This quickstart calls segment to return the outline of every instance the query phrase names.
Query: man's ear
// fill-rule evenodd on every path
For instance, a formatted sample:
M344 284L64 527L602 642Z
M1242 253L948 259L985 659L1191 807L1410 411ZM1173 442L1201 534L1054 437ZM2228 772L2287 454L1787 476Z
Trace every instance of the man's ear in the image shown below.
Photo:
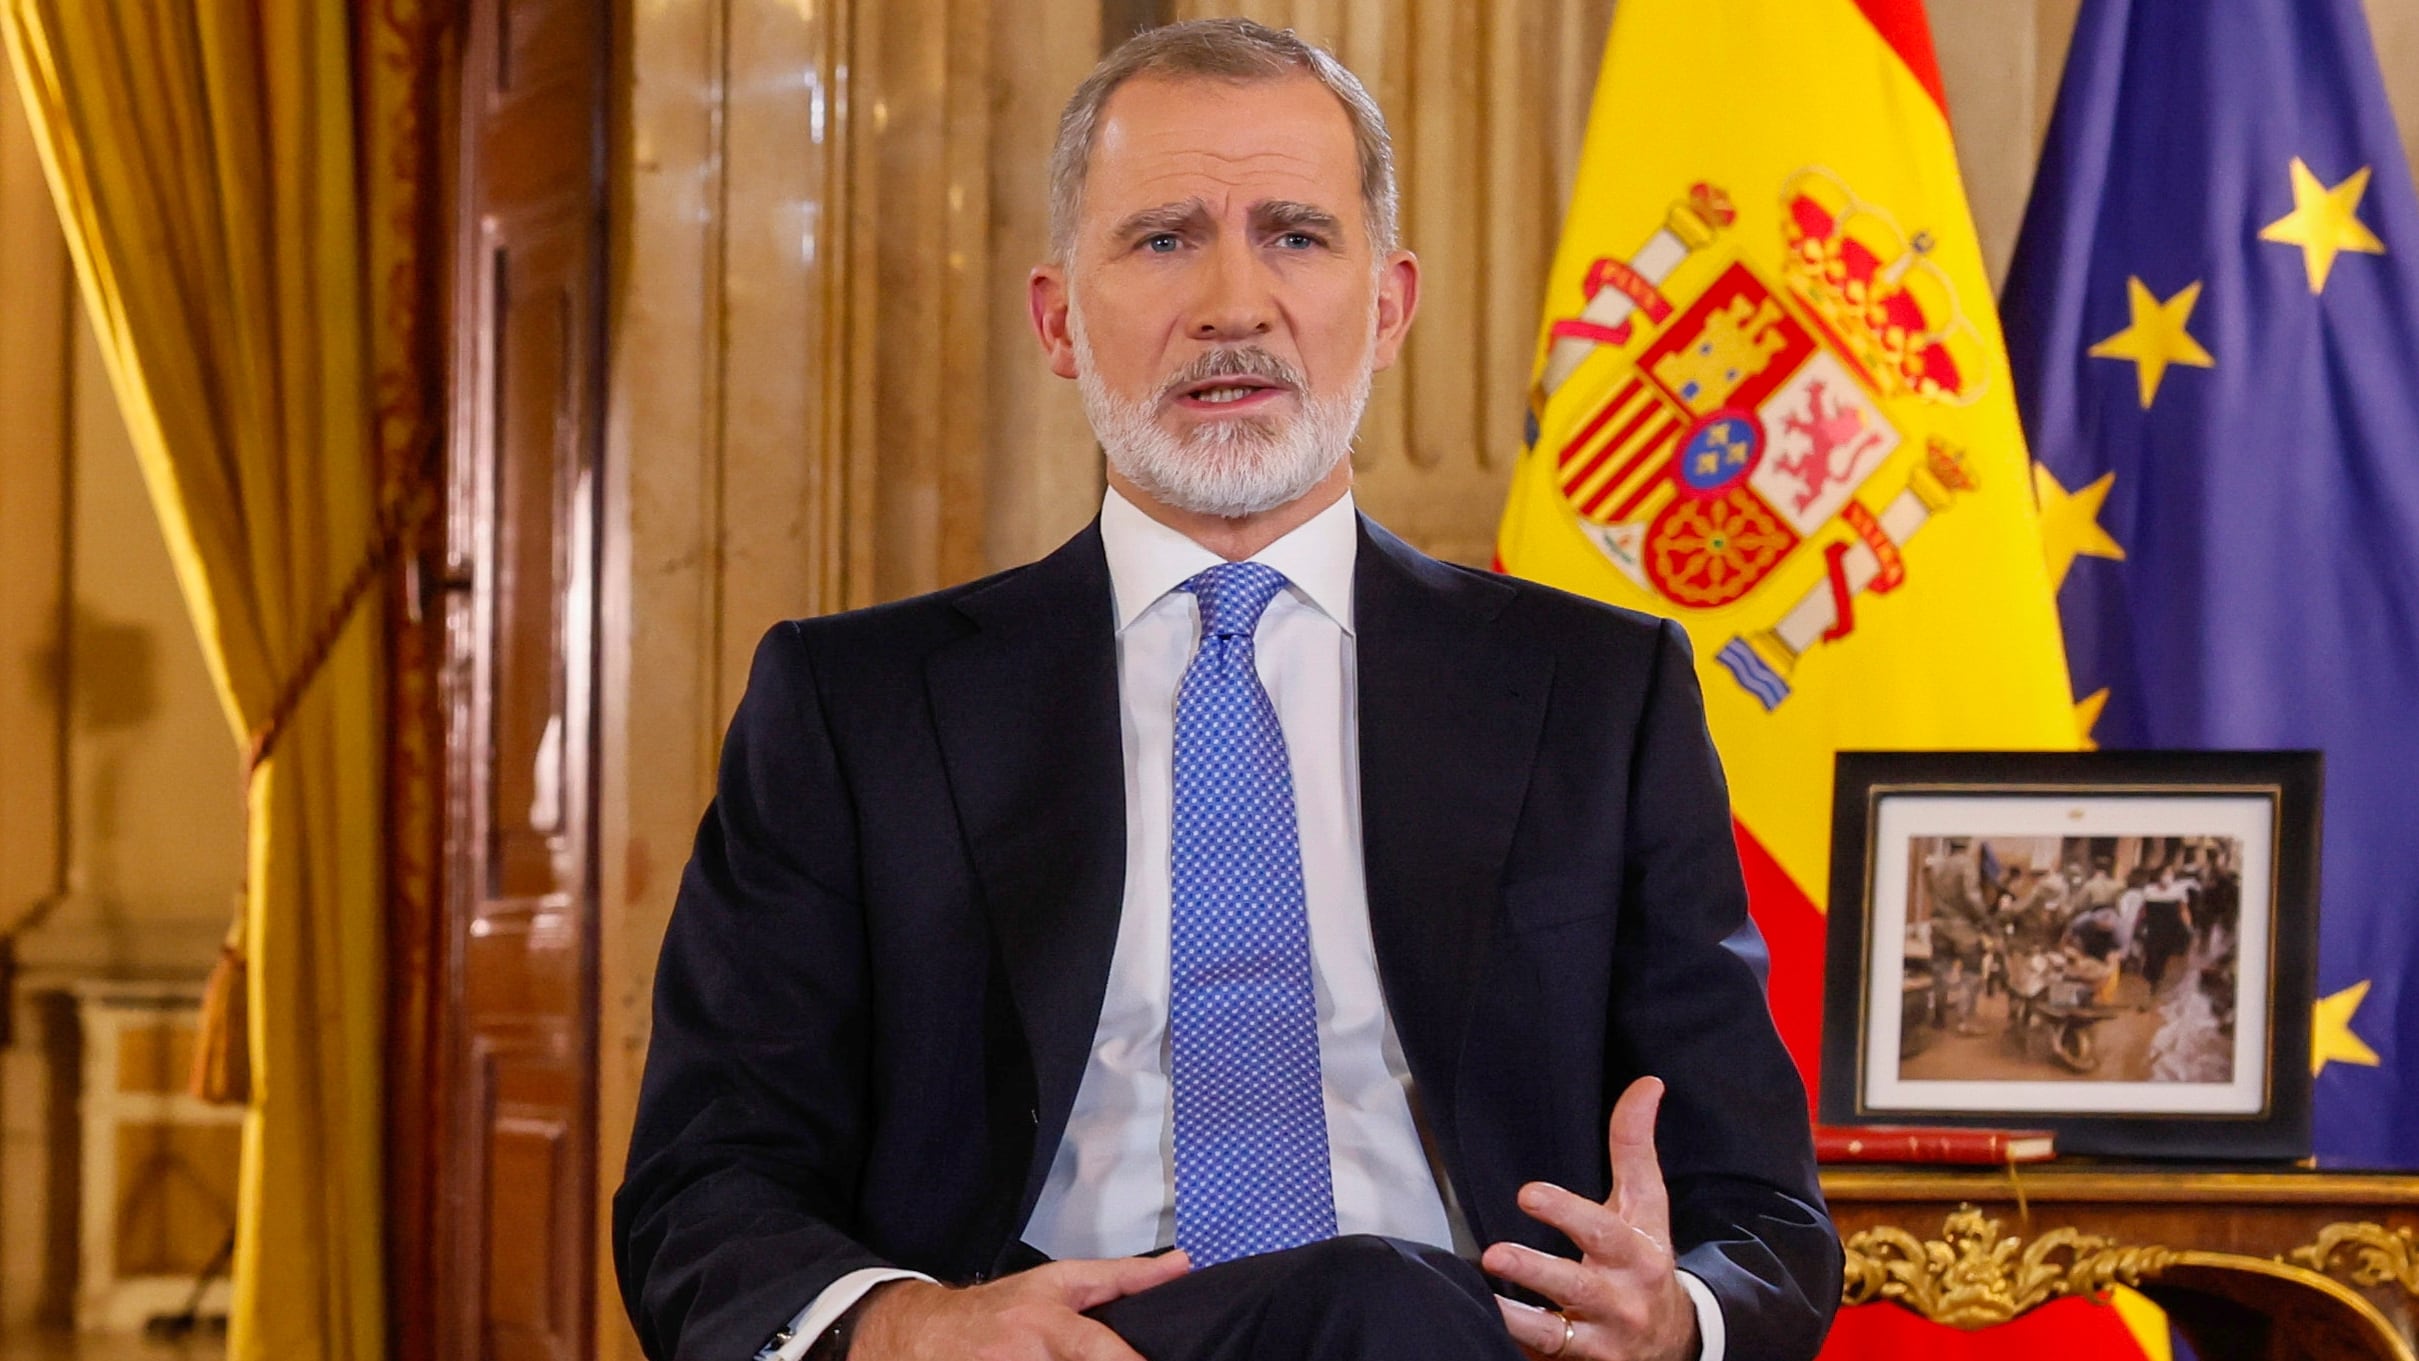
M1419 261L1410 251L1397 251L1381 265L1378 282L1377 319L1374 369L1389 369L1397 360L1406 334L1416 312L1419 298Z
M1028 276L1028 298L1031 321L1036 335L1046 353L1051 371L1059 377L1071 379L1076 377L1075 349L1069 326L1071 292L1064 268L1056 264L1044 264L1034 268Z

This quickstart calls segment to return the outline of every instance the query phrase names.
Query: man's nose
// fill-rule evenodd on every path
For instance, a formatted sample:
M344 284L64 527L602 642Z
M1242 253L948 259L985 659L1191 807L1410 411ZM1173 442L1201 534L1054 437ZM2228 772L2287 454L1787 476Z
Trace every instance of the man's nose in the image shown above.
M1267 334L1274 326L1275 307L1268 277L1246 244L1226 241L1207 254L1202 290L1187 331L1194 339L1214 342L1237 341Z

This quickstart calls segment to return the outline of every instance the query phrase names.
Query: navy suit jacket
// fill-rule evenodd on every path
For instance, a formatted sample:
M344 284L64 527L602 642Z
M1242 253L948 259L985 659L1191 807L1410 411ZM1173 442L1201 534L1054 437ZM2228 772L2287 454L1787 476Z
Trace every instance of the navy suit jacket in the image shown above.
M617 1267L629 1310L650 1356L742 1361L841 1274L889 1263L968 1283L1038 1260L1018 1239L1059 1143L1095 1033L1123 903L1125 807L1111 586L1096 524L1042 561L916 600L777 626L761 644L660 955L651 1045L625 1181L613 1205ZM1605 1124L1616 1096L1640 1074L1668 1082L1657 1133L1681 1264L1712 1287L1740 1360L1812 1356L1840 1294L1840 1249L1817 1187L1802 1086L1769 1021L1723 784L1684 635L1677 625L1425 557L1364 519L1354 581L1366 890L1382 989L1452 1186L1476 1236L1577 1256L1570 1242L1515 1207L1523 1181L1546 1179L1601 1200L1610 1190Z

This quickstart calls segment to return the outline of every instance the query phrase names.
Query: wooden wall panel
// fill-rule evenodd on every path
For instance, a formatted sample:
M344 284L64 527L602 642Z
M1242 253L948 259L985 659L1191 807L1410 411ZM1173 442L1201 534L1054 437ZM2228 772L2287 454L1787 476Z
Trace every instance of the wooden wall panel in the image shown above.
M722 553L746 551L720 534L721 390L724 147L718 140L734 116L723 75L728 33L721 5L621 2L616 7L617 50L626 64L612 88L606 423L599 592L599 962L597 1178L590 1197L597 1224L610 1224L610 1199L626 1155L646 1043L653 968L686 844L708 799L723 720L726 716ZM622 1308L607 1244L593 1262L597 1355L607 1361L641 1361ZM761 498L763 538L790 541L791 549L746 577L802 578L808 553L795 502L776 491ZM811 215L822 200L795 195L796 258L810 258L819 239ZM812 159L819 126L811 118L792 120L791 162ZM805 429L790 429L791 454L777 465L803 474ZM787 342L798 367L815 337L798 331ZM795 369L776 393L805 385Z
M877 4L864 0L625 0L617 14L630 64L617 107L601 635L601 971L599 1164L619 1168L642 1066L655 950L710 782L722 725L742 690L755 644L773 622L925 591L1046 552L1098 508L1099 462L1071 386L1049 376L1025 327L1023 278L1044 250L1042 170L1063 95L1092 63L1104 21L1099 0L1040 0L1011 12L972 0ZM636 1356L600 1259L600 1352ZM600 1214L616 1178L606 1175L593 1191Z
M848 89L846 6L806 7L774 0L738 0L713 12L721 32L719 153L707 161L698 212L715 232L702 289L720 316L721 343L700 353L710 375L703 397L714 494L708 534L718 534L725 562L719 607L727 619L766 619L842 607L841 580L850 519L846 469L837 457L852 399L844 383L848 150L841 135ZM743 668L759 630L737 627L717 651L727 662Z
M1046 553L1082 527L1096 511L1104 488L1101 459L1073 383L1051 376L1030 328L1026 288L1029 271L1047 255L1046 162L1065 97L1093 66L1103 33L1115 33L1117 19L1090 5L1051 4L1027 22L994 25L989 140L989 424L978 436L987 452L986 568L1032 560Z
M860 399L846 453L870 504L846 592L849 604L868 604L978 576L987 562L982 539L986 422L988 276L989 6L953 0L945 4L863 6L858 13L856 62L861 116L851 128L859 158L851 190L851 392Z

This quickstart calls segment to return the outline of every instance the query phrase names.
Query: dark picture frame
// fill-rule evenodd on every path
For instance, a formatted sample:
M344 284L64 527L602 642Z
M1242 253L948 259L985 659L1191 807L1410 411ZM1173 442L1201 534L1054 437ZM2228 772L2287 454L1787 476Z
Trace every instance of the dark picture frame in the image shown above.
M2181 1159L2294 1159L2308 1156L2322 756L2314 751L2176 752L1840 752L1836 765L1820 1106L1825 1123L2050 1129L2062 1154Z

